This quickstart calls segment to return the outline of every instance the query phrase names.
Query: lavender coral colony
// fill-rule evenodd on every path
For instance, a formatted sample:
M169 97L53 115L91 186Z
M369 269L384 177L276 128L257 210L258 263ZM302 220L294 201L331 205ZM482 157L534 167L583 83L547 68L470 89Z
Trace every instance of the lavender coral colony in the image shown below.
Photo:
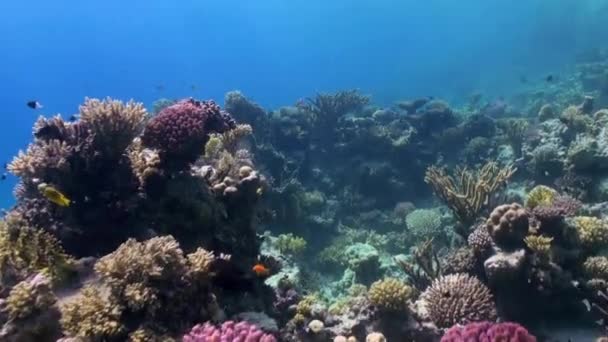
M19 181L14 191L17 202L0 221L0 341L174 341L201 342L434 341L438 342L592 340L608 335L608 205L607 96L598 86L597 63L608 66L608 53L602 61L579 65L576 74L562 79L544 91L524 92L512 100L491 101L477 95L460 108L434 98L410 99L385 108L374 105L370 97L353 90L321 94L269 112L237 91L226 94L224 109L211 100L164 100L154 105L154 116L136 101L86 99L74 121L64 121L61 116L39 118L34 124L33 141L10 162L7 168Z

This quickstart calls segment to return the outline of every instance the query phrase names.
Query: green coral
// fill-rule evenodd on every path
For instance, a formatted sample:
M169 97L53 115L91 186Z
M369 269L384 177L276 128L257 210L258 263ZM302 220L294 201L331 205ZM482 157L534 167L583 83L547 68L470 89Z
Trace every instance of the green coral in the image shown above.
M49 280L44 275L36 275L33 279L20 282L12 288L6 300L6 310L10 320L20 320L28 318L45 311L55 304L56 298L51 289Z
M593 249L600 248L608 244L608 226L605 221L595 217L583 216L575 216L572 220L578 234L581 244L588 249Z
M439 211L432 209L417 209L406 215L406 223L409 231L415 236L421 239L423 239L441 234L442 229L441 224L441 217Z
M275 246L281 253L291 255L297 255L302 253L306 249L307 243L305 239L301 237L296 236L291 233L287 234L282 234L278 236L274 244Z
M386 278L372 284L369 290L368 295L371 304L384 311L403 311L407 309L408 301L413 297L415 292L411 286L400 280L393 278Z
M534 208L538 206L550 206L558 195L557 191L549 187L543 185L539 185L535 187L528 193L526 201L526 206L530 208Z
M59 283L66 279L73 270L74 260L66 254L57 239L44 231L32 228L26 225L19 215L13 214L0 221L0 267L1 283L6 285L8 275L12 275L19 274L22 279L31 274L40 272L48 276L53 283Z

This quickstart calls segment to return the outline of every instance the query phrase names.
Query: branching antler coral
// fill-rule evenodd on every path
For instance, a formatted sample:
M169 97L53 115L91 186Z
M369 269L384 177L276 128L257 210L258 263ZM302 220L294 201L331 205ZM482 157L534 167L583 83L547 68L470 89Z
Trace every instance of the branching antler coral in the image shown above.
M412 254L412 260L398 259L395 260L402 270L409 278L411 283L417 290L422 291L430 285L434 279L438 278L441 274L441 269L439 260L436 253L433 248L433 239L429 239L416 247Z

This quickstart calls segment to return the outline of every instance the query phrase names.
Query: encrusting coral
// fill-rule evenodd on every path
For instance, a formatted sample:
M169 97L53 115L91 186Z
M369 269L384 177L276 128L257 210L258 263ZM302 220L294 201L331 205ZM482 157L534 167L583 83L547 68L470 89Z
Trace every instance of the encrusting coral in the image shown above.
M497 314L493 297L488 288L480 281L475 277L464 274L453 274L437 278L429 288L422 293L420 299L425 311L432 322L441 328L447 328L457 324L464 324L477 321L494 320Z
M372 305L383 311L405 311L408 305L408 301L412 298L415 292L409 285L395 278L385 278L385 279L374 282L371 286L368 293L369 299Z

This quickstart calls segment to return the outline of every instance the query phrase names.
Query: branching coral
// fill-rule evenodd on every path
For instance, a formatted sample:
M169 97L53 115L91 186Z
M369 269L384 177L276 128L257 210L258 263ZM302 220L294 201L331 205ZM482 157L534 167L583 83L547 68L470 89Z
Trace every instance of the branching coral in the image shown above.
M518 342L537 342L536 338L528 332L525 328L518 324L509 322L503 323L481 322L467 324L463 326L457 325L447 330L441 339L441 342L475 342L479 341L490 342L499 342L503 341Z
M147 123L142 138L143 146L158 149L161 153L161 158L163 162L180 169L196 160L198 156L202 154L210 133L215 132L222 133L235 127L235 123L226 112L221 111L219 106L212 101L198 101L190 99L180 101L164 109Z
M451 327L456 324L464 324L477 321L492 320L496 319L496 309L492 295L487 287L476 278L465 274L454 274L441 277L435 280L431 286L421 295L422 304L429 317L438 327L443 328Z
M491 196L502 187L503 187L516 170L513 166L507 166L502 168L493 162L489 162L477 171L470 171L465 168L457 168L453 177L448 175L445 170L432 166L427 169L424 181L431 186L435 195L442 199L450 208L462 225L467 226L473 223L488 202Z
M444 275L458 273L474 274L477 266L477 258L475 252L472 248L467 247L463 247L454 250L445 256L442 263L441 272Z
M19 217L11 214L6 221L0 221L0 275L0 287L13 284L17 281L23 280L27 276L33 273L41 272L48 276L53 282L60 282L64 280L72 268L73 260L65 253L57 240L51 235L43 231L31 228Z
M406 222L408 231L421 241L436 236L441 235L442 226L441 225L441 216L437 210L429 209L417 209L406 215Z
M551 244L554 238L540 235L528 235L524 240L527 247L532 251L538 255L544 258L548 258L551 248Z
M409 285L395 278L385 278L385 279L374 282L371 286L368 293L369 300L373 305L381 310L390 311L402 311L407 310L408 302L413 296L415 292Z
M56 298L51 289L50 283L48 279L42 275L35 275L32 279L23 281L14 286L6 299L6 307L10 320L22 320L41 313L47 310L56 302Z
M441 273L440 263L436 253L433 249L432 239L429 239L415 248L412 254L412 260L397 259L395 260L402 270L408 276L411 283L417 290L421 291L428 287L434 279L436 279Z
M123 102L109 98L102 100L86 98L84 103L80 108L80 121L90 129L94 137L95 148L107 156L120 156L131 143L135 137L141 133L147 113L142 103L137 103L132 100L124 104Z
M208 322L201 325L196 325L188 334L183 337L183 342L200 342L223 341L236 341L259 342L276 342L277 340L272 334L265 333L256 326L244 321L237 323L233 321L226 321L221 326L217 327Z
M101 281L101 288L107 288L107 294L92 288L83 290L82 294L73 301L63 307L65 329L69 335L85 337L96 339L120 336L134 331L144 323L152 327L155 332L175 332L185 325L192 324L203 315L212 315L211 309L212 298L207 287L212 263L217 259L213 253L200 249L185 257L176 240L169 236L153 238L145 242L137 242L131 239L120 246L115 252L100 259L94 267ZM103 323L99 327L87 324L78 325L79 321L93 323L96 319Z
M577 231L582 245L588 249L592 250L606 246L608 243L608 225L602 220L594 217L584 216L577 216L572 219L572 221Z
M474 252L480 255L486 255L492 246L492 239L490 236L487 228L485 222L475 225L475 227L469 235L467 239L468 245L472 248Z
M282 253L292 255L298 255L302 253L306 248L307 242L301 237L295 236L291 233L287 234L282 234L278 236L274 244L278 249Z
M586 274L591 278L596 279L600 279L608 281L608 258L604 256L596 256L587 258L583 264L583 269Z
M535 187L528 193L526 201L526 206L532 209L538 206L551 206L558 195L557 191L549 187L541 185Z

